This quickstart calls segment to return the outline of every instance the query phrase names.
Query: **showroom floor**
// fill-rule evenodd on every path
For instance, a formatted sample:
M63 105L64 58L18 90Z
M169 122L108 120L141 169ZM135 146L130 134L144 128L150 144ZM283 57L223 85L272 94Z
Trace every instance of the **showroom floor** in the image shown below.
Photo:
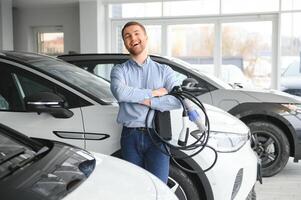
M300 160L299 163L294 163L292 158L291 158L286 166L280 173L273 177L263 179L263 183L261 186L258 182L256 185L257 200L300 200L301 198L301 164Z

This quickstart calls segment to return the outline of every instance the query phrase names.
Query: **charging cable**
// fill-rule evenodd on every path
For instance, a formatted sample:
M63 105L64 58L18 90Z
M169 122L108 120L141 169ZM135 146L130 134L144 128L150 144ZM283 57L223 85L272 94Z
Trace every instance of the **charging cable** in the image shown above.
M179 135L178 140L176 145L172 143L171 138L165 139L157 130L153 119L152 123L153 131L155 135L162 143L164 147L163 151L161 147L155 140L147 123L152 109L148 111L145 122L147 131L152 141L162 152L170 157L176 165L185 171L192 173L196 173L209 171L215 164L217 160L218 155L216 150L212 147L207 144L209 139L210 127L209 119L206 112L205 108L196 96L193 95L193 92L197 92L203 89L196 87L197 80L190 78L184 80L181 86L175 86L169 94L177 98L180 102L183 108L182 119L182 128ZM215 157L213 163L206 169L201 171L193 170L187 168L180 164L177 160L182 160L187 158L191 158L203 151L205 147L211 149L214 153ZM198 137L196 141L188 145L188 140L190 133L188 126L189 120L196 124L198 128L197 132ZM191 151L195 152L191 154L185 153L185 156L179 156L176 151L182 151L186 152ZM202 119L197 110L198 107L204 113L205 119ZM156 111L154 118L159 114L159 111ZM193 133L197 133L194 130Z

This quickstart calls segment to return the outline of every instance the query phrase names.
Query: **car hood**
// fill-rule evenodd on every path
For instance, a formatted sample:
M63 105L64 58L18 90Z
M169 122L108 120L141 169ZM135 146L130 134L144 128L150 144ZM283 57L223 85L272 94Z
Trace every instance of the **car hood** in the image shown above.
M254 101L266 103L301 103L301 98L287 93L276 90L271 89L267 90L255 90L257 89L252 90L240 89L236 89L236 90L245 94L251 97L253 100Z
M64 198L64 200L88 199L91 200L107 199L112 200L132 200L136 199L143 200L177 200L175 196L163 182L146 171L132 164L117 158L96 153L93 154L96 160L96 165L93 172L86 181L81 184L78 188Z
M210 126L210 131L216 132L233 133L244 134L248 134L249 130L249 128L241 121L237 118L221 109L218 108L207 104L203 104L205 108L209 120ZM183 121L182 114L182 109L177 109L179 110L175 110L171 111L171 118L172 124L172 128L173 138L178 138L178 134L180 133L183 126L182 119ZM188 127L190 131L196 130L198 129L196 125L192 122L189 119L187 126ZM202 110L200 109L196 109L202 121L202 123L205 123L205 116Z
M210 130L216 132L225 132L232 133L247 134L249 131L249 129L242 121L225 111L216 107L206 104L204 104L209 120L210 124Z

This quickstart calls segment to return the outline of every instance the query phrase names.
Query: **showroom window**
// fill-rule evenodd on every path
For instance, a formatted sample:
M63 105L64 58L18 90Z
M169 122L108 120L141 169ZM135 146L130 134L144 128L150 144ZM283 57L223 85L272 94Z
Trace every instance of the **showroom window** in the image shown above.
M301 1L299 0L281 0L281 8L283 11L294 10L301 10Z
M163 2L163 16L181 16L200 15L205 15L218 14L219 12L219 0L191 0L187 1L169 1Z
M161 3L157 2L153 2L155 3L135 3L115 4L111 4L109 7L109 17L112 18L122 18L141 17L157 17L161 16Z
M247 7L243 1L237 0L172 0L158 1L154 0L143 4L138 1L129 3L125 1L121 4L109 4L108 8L110 12L109 19L113 32L118 31L111 38L112 43L110 51L115 52L126 52L123 46L122 38L118 35L123 25L128 21L133 20L139 21L147 26L153 26L154 31L148 30L150 45L150 53L163 55L177 57L189 62L194 65L203 65L198 67L207 72L211 73L227 82L234 77L230 76L236 73L237 80L230 81L239 82L244 79L247 85L253 87L283 89L284 76L283 72L291 64L300 62L301 52L301 35L298 24L301 18L301 3L297 0L268 0L264 1L256 0L249 2ZM140 8L144 6L144 15L139 14L139 11L134 9L134 4L139 4ZM190 5L189 13L183 8ZM123 15L127 12L133 13L130 15Z
M51 33L45 32L38 32L37 39L37 45L38 53L49 55L54 55L54 56L65 53L64 52L64 33L62 32L49 32Z
M225 70L227 66L229 72L234 65L236 67L243 72L239 73L244 77L235 77L239 80L244 80L242 86L266 88L271 88L271 75L272 53L272 21L260 21L258 22L244 22L226 23L222 23L222 64L225 68ZM232 78L234 78L234 73L232 73Z
M45 26L41 27L34 27L32 28L34 39L34 48L35 52L52 56L56 56L64 53L64 36L63 27L61 26Z
M222 0L222 13L224 14L243 13L250 13L255 12L253 13L263 12L267 12L278 11L279 9L279 1L277 0L256 0L248 1L246 5L246 1L238 0Z

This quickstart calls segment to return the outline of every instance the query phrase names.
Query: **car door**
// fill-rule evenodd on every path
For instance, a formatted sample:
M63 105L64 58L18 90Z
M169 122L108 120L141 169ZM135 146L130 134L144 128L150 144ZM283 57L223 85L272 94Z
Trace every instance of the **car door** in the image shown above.
M64 142L84 148L85 146L84 133L82 117L80 106L81 102L80 98L69 91L60 86L59 83L54 83L53 80L45 75L22 65L10 61L2 60L1 58L0 65L0 94L2 98L2 104L7 106L0 106L0 122L31 137L45 138ZM53 92L65 99L65 103L68 109L69 109L73 112L73 116L65 119L53 117L50 113L45 113L27 112L24 98L28 96L41 91Z

